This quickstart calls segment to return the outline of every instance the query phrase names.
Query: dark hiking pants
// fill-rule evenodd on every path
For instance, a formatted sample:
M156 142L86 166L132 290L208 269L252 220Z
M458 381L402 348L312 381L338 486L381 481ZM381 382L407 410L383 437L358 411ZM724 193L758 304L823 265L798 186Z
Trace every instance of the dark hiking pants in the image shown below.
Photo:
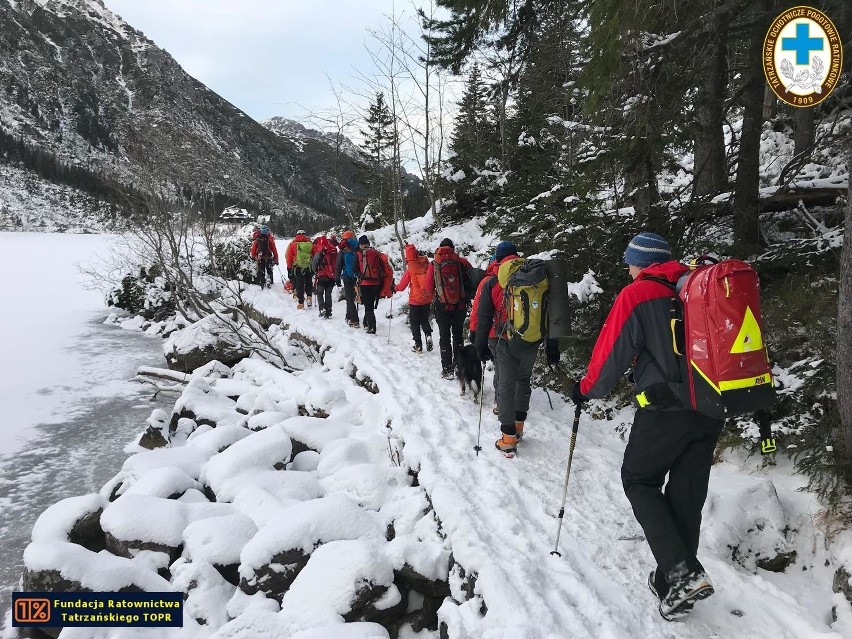
M512 339L498 339L496 347L495 368L499 376L497 391L498 416L502 432L508 435L516 435L515 421L525 421L528 412L531 393L531 376L539 348L540 342L529 343L516 337Z
M439 331L441 361L443 370L449 370L454 367L456 354L460 351L463 343L463 327L466 314L466 308L447 310L439 302L435 309L435 315Z
M625 451L621 473L624 490L658 565L657 571L664 575L681 561L686 561L691 570L698 568L697 557L702 509L706 498L713 453L724 422L693 411L658 411L639 409L636 414ZM663 488L668 473L668 481Z
M362 301L365 309L364 318L364 326L375 332L376 328L375 306L380 292L380 285L361 285L360 289Z
M318 278L316 288L320 313L323 313L330 317L332 309L332 292L335 282L329 278L321 277L323 278Z
M431 335L432 331L430 320L430 304L418 305L413 305L409 304L409 321L412 334L415 345L422 346L421 328L423 335L427 336Z
M493 381L495 404L496 405L497 403L499 383L499 371L496 360L496 356L497 338L488 338L488 346L491 353L492 361L494 362L493 371L494 369Z
M307 268L293 267L293 273L294 289L297 295L298 303L303 305L306 296L311 297L313 294L312 272Z
M267 278L271 286L273 282L273 259L258 258L257 263L257 284L264 288Z
M346 321L359 322L359 314L357 309L355 285L356 285L356 279L344 276L342 278L344 291L344 295L346 302Z

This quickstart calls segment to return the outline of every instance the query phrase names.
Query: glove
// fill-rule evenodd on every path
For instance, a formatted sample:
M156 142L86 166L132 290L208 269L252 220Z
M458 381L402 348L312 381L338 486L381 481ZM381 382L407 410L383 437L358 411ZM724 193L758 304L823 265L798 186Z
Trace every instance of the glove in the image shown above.
M560 360L560 354L558 344L558 340L554 339L548 339L545 347L546 361L549 366L556 366Z
M492 359L492 355L490 349L486 343L476 349L479 356L479 358L483 363Z
M338 287L342 287L342 283L341 279L337 279L335 282L335 285Z
M471 344L475 344L476 340L476 331L472 329L469 333L469 341Z
M290 267L287 269L288 279L293 279L293 271L292 267Z
M576 381L573 386L571 394L571 398L575 405L580 406L590 399L581 393L580 386L580 381Z

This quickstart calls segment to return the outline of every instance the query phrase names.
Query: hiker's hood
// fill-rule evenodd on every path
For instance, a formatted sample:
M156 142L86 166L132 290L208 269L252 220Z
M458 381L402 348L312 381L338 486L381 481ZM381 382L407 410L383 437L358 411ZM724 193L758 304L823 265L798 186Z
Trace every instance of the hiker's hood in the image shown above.
M690 269L676 260L672 260L659 264L654 264L642 270L636 279L638 280L648 278L653 278L664 279L675 285L680 277Z

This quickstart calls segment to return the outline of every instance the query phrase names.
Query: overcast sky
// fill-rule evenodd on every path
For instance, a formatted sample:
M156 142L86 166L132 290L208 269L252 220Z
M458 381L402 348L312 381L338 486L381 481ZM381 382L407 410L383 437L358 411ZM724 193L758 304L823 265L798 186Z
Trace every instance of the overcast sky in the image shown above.
M394 0L104 0L107 7L172 55L186 71L257 120L279 115L305 121L306 111L333 106L334 100L325 73L336 83L355 84L356 69L369 74L372 63L364 47L367 27L379 28L385 16L393 12ZM396 0L396 12L411 8L405 0ZM411 32L417 30L413 23L409 23Z

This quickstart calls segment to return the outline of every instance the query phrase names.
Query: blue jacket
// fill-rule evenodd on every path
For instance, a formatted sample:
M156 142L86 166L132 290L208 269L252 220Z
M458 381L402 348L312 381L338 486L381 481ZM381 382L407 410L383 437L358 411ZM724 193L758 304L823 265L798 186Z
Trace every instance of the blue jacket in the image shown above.
M336 273L337 277L357 278L359 273L357 258L357 251L359 247L357 239L351 238L345 241L350 246L351 250L347 251L341 250L338 256L336 267Z

